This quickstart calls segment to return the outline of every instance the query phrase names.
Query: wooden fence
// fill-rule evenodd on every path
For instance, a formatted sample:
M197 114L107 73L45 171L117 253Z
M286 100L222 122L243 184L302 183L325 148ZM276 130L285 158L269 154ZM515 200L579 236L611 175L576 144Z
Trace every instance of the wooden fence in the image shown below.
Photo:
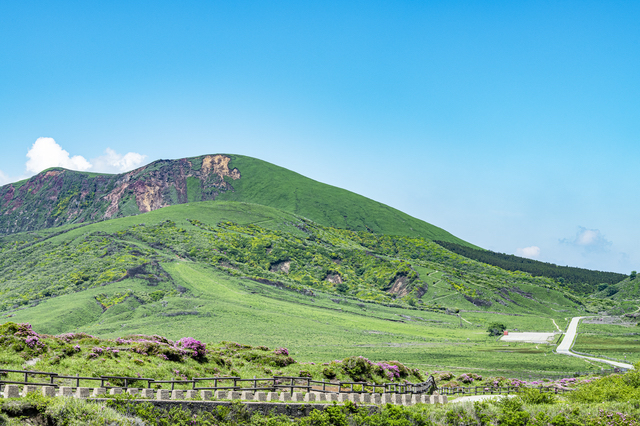
M518 393L525 387L519 386L503 386L495 387L473 386L468 387L444 387L437 390L442 395L482 395L493 394L497 395ZM552 387L546 387L541 386L533 389L538 389L541 393L546 392L558 394L571 391L573 389Z
M49 386L71 386L77 388L83 383L85 387L120 388L157 388L170 387L173 391L176 386L198 390L259 391L295 391L335 393L431 393L436 390L435 381L432 376L425 382L414 384L402 384L396 383L374 384L363 382L329 382L324 380L318 381L308 377L277 376L273 377L245 379L233 376L196 378L184 380L158 380L150 378L115 376L85 377L77 375L73 376L61 375L56 373L25 370L0 369L0 385L9 384Z

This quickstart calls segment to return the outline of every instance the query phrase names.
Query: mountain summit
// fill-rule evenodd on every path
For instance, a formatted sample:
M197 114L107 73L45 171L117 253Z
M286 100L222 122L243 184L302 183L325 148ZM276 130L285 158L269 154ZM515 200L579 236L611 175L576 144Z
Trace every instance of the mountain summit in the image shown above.
M29 179L0 187L0 234L30 231L70 224L91 222L140 214L171 205L211 200L240 201L268 206L306 217L323 225L362 231L418 237L451 242L472 247L472 245L439 228L378 202L346 190L318 182L286 169L255 158L237 155L215 154L175 160L159 160L129 172L115 175L80 172L57 168L48 169Z

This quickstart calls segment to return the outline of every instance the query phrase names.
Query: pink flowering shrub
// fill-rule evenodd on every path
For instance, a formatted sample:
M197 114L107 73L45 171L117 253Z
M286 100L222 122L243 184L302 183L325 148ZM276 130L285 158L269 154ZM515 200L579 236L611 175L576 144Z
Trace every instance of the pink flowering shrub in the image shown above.
M465 384L470 384L477 380L477 381L481 381L482 380L482 376L474 373L464 373L455 379Z
M346 358L340 362L335 363L340 364L344 372L355 381L363 381L372 380L374 375L378 376L386 380L393 381L408 377L413 372L397 361L382 362L374 363L361 356L356 357L350 357Z
M38 336L30 336L25 339L25 343L29 348L34 350L36 351L40 351L45 345L40 340Z
M0 325L0 337L7 343L13 343L12 347L14 350L19 352L25 350L32 352L41 353L46 347L41 335L32 330L31 324L25 323L17 323L9 322L4 324Z
M389 364L384 362L374 363L375 367L375 373L380 376L385 378L391 381L393 381L400 378L400 370L398 366Z
M78 333L66 333L59 335L55 336L55 337L64 341L67 343L69 343L74 340L89 339L94 339L98 340L99 339L95 337L86 333L80 332Z
M279 355L289 356L289 352L286 348L282 347L274 350L274 354Z
M206 355L206 345L203 343L190 337L185 337L176 342L176 346L185 350L191 352L191 357L195 359L203 359Z

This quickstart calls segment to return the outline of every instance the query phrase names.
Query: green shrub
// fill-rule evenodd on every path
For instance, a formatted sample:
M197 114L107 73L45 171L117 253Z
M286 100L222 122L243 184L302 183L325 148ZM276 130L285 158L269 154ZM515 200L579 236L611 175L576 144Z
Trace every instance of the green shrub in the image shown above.
M521 399L517 397L512 398L504 397L499 400L498 405L500 409L500 414L498 417L498 424L501 426L526 426L531 414L523 410L523 403Z
M307 370L300 370L298 374L299 377L304 377L313 378L313 377L312 373Z
M334 379L337 375L336 371L333 368L329 367L325 367L323 370L323 374L326 378L330 379Z
M530 388L525 388L520 391L519 395L523 402L527 404L553 404L557 402L557 397L553 393L549 392L542 392L538 389Z
M493 322L488 326L487 331L488 332L490 336L498 336L503 334L503 332L508 328L503 323L495 322Z
M342 362L342 366L343 370L352 380L357 381L365 381L371 377L373 371L373 367L371 362L367 359L361 356L355 356L346 358Z

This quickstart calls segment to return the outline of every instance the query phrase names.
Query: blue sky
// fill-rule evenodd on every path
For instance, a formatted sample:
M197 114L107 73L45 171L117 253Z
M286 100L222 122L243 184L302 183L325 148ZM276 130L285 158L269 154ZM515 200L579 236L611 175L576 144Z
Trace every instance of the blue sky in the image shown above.
M495 251L519 254L559 264L623 272L640 269L638 171L640 146L640 2L539 1L470 1L174 2L0 2L0 183L15 181L51 165L116 172L162 158L176 158L219 152L249 155L289 168L312 178L357 192L444 228L467 241Z

